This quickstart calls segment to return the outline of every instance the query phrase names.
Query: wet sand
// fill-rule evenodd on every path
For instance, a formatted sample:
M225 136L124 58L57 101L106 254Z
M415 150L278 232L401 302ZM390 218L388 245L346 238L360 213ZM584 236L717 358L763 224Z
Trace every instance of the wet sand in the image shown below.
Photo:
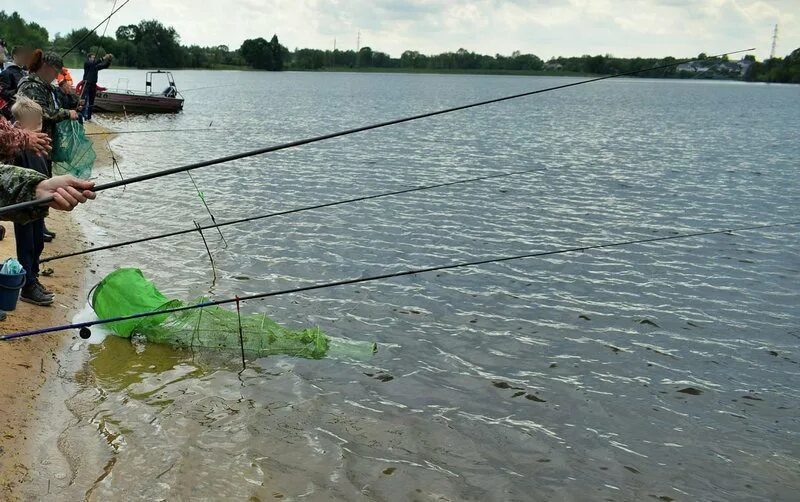
M0 379L3 383L0 396L0 500L14 500L16 487L28 477L29 460L26 456L25 442L35 424L33 411L43 383L59 373L59 354L66 341L77 335L73 333L55 333L0 343ZM16 310L8 313L7 319L0 323L0 332L7 333L68 322L84 304L86 294L84 285L88 262L85 257L74 257L43 264L41 282L54 291L57 299L51 307L38 307L19 301ZM43 257L76 251L86 247L86 241L79 225L81 207L71 214L52 210L47 220L47 227L58 235L54 241L46 244ZM111 155L106 142L112 135L92 136L97 157L94 169L105 169L111 166ZM13 226L11 222L1 222L7 231L5 238L0 244L0 259L16 256ZM87 132L101 132L107 130L94 124L87 124ZM52 269L52 274L45 277L46 269Z

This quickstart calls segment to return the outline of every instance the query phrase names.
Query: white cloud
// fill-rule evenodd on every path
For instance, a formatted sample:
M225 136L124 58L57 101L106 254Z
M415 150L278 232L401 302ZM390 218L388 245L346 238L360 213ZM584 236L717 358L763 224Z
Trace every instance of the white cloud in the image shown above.
M464 48L486 53L532 52L542 56L610 53L621 56L686 56L704 52L719 52L755 45L761 58L769 52L771 28L777 21L781 26L780 53L785 54L800 46L799 0L395 0L132 0L111 21L108 33L113 33L119 25L135 23L142 19L156 19L177 29L184 43L206 45L224 44L237 48L244 39L259 36L269 38L275 32L288 47L332 47L335 37L339 48L355 48L358 30L362 35L362 43L398 56L405 49L435 52ZM30 0L15 7L25 19L38 21L53 33L81 26L93 26L109 13L114 0L74 0L70 2L53 2L49 0Z

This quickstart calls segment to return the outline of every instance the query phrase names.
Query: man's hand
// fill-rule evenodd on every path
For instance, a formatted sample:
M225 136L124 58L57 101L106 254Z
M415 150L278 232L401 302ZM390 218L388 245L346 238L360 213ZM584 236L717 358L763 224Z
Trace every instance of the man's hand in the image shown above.
M47 134L40 132L26 131L28 137L27 140L27 148L33 151L37 156L46 156L52 149L51 144L51 140Z
M78 120L79 116L78 112L75 110L69 110L70 119L73 120Z
M84 203L91 199L95 199L96 195L92 190L94 187L94 182L82 180L69 175L62 175L40 182L36 188L36 196L39 200L53 195L54 199L49 205L52 208L65 211L70 211L80 203Z

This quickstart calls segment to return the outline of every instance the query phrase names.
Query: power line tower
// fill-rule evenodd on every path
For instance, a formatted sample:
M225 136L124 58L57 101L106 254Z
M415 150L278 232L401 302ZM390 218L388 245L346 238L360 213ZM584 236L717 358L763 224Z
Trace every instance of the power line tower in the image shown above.
M360 46L361 38L360 29L358 32L357 39L356 60L356 67L360 67Z
M776 22L773 33L771 49L770 54L770 59L774 58L776 54L776 48L778 36L778 25Z

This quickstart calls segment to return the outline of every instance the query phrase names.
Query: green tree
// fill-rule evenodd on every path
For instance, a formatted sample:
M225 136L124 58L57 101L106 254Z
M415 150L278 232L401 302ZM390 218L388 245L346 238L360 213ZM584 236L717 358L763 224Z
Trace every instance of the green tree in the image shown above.
M0 10L0 33L10 47L17 46L24 46L45 49L49 48L49 35L47 30L43 27L34 22L27 22L22 19L16 11L9 15L4 11Z
M363 47L358 51L356 65L366 67L373 67L373 50L369 47Z
M268 42L264 38L258 37L259 38L245 40L240 48L240 52L246 64L256 69L269 70L273 68L273 53Z
M138 27L135 25L124 25L126 26L121 26L116 30L115 35L118 40L125 41L135 41L138 35Z
M280 44L277 34L273 36L269 43L269 47L272 54L272 68L268 68L269 70L278 71L282 71L290 58L288 49Z
M181 67L187 58L185 57L185 50L180 44L180 38L174 28L165 26L157 20L146 20L139 23L134 40L137 52L137 67L161 67L172 68Z

